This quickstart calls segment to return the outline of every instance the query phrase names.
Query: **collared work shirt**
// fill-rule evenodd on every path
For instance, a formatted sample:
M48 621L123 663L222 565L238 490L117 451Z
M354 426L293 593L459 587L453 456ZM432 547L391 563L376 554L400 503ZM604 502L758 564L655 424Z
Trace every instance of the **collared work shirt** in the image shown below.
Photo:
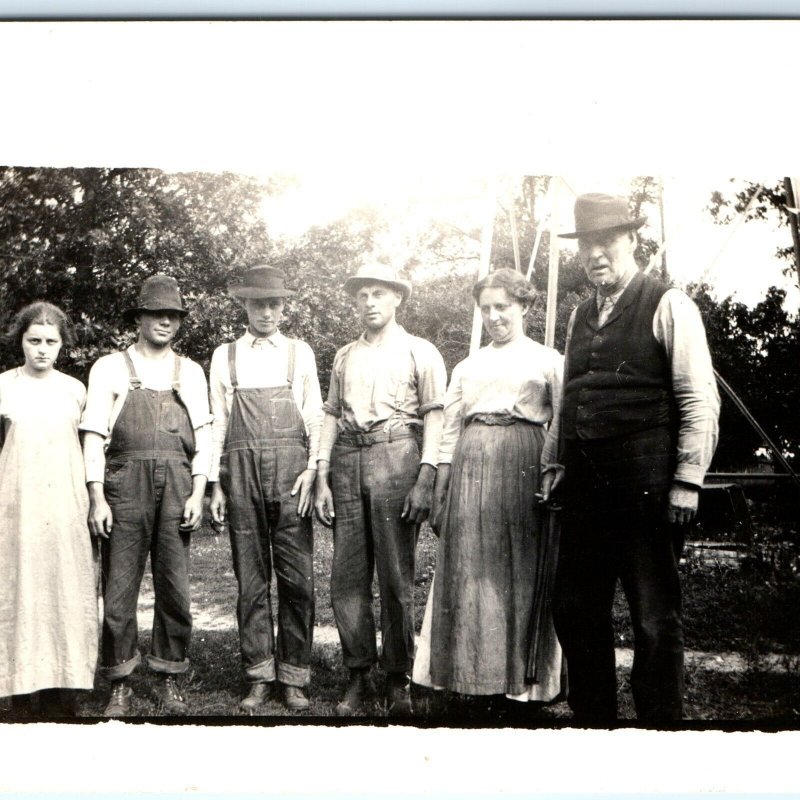
M236 371L239 388L269 388L287 385L289 341L280 331L269 337L255 337L248 331L236 341ZM315 469L322 421L322 399L314 354L308 344L295 339L295 364L292 385L292 394L303 419L309 442L308 468ZM214 417L212 437L213 441L209 481L218 481L220 460L224 447L233 395L228 359L228 344L223 344L214 351L210 368L211 405Z
M370 344L364 335L339 350L334 360L328 396L323 411L338 418L338 430L366 432L408 425L422 426L424 416L431 410L443 408L446 385L446 369L441 355L434 345L426 340L409 334L399 324L380 343ZM423 455L423 461L435 464L436 452ZM319 459L331 457L327 446L320 449Z
M717 444L720 401L702 319L697 307L687 295L679 289L671 288L666 291L657 306L652 325L653 335L664 348L670 365L673 394L678 407L680 421L678 432L676 480L701 487ZM557 463L560 420L556 418L550 428L542 455L543 468ZM569 347L576 314L574 309L569 321L566 344L566 358L569 359ZM626 287L627 283L610 298L616 302ZM596 299L599 310L603 299L599 295Z
M106 438L106 445L129 391L130 376L122 351L101 357L90 370L86 404L80 425L80 430L94 432ZM190 359L182 357L180 373L180 398L186 408L195 436L195 453L192 462L192 475L208 475L211 455L210 415L208 400L208 385L202 368ZM127 350L143 388L158 391L171 390L176 354L159 359L144 358L132 344ZM86 482L104 482L105 459L86 462Z

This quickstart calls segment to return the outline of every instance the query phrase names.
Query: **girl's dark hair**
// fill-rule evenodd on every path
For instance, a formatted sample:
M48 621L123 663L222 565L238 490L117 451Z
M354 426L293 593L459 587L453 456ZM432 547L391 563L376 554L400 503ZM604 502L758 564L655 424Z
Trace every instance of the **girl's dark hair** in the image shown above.
M531 306L536 296L536 291L530 282L514 269L502 268L489 273L474 284L472 291L472 295L476 303L479 303L480 293L487 288L501 288L505 289L509 297L527 307Z
M38 324L47 324L57 327L64 346L70 346L74 344L75 340L73 325L64 311L49 302L37 301L26 306L17 312L11 322L6 335L6 341L9 347L21 349L22 343L22 337L31 325Z

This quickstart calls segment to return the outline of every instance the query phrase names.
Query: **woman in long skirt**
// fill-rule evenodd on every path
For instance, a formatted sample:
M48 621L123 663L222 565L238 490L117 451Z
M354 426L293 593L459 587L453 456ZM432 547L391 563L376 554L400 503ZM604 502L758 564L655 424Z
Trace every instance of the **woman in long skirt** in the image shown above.
M558 547L538 500L540 456L546 426L560 406L563 356L525 337L524 320L534 297L534 289L519 273L501 268L479 281L472 291L492 342L456 366L446 396L444 428L435 493L433 522L440 530L432 605L430 672L431 684L467 695L506 695L515 699L547 701L559 694L562 661L550 614L549 602Z
M74 711L72 693L59 690L92 689L98 648L98 613L93 548L87 524L88 500L77 427L86 394L83 384L53 368L62 345L71 341L71 326L63 311L48 303L37 302L21 310L12 323L8 339L24 352L24 365L0 374L0 408L2 448L0 455L0 696L12 696L12 708L19 714L35 711L34 694L39 694L39 711L46 716L58 716Z

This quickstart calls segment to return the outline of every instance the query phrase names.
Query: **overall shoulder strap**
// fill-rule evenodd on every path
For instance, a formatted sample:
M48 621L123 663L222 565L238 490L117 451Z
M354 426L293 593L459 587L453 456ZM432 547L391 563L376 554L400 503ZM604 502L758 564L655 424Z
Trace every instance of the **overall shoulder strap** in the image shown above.
M172 380L172 390L179 395L180 392L180 380L181 364L182 358L176 353L174 353L174 364Z
M295 369L296 355L296 341L293 339L288 339L288 353L287 384L291 387L293 382Z
M142 383L136 372L134 364L127 349L122 352L129 374L129 388L133 390L141 388Z
M234 341L229 343L228 348L228 360L229 374L232 386L235 390L238 387L238 383L236 371L236 342Z

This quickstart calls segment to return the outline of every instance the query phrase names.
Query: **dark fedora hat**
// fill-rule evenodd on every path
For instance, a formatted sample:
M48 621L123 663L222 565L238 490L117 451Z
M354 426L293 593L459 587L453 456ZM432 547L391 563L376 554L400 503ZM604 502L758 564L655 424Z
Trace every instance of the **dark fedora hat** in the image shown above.
M228 285L228 291L231 296L238 299L256 299L283 298L296 294L296 291L286 288L285 284L286 276L282 270L265 265L257 265L248 269L244 274L241 282Z
M637 229L643 225L647 220L646 216L631 218L628 208L628 204L625 198L601 193L589 193L578 196L574 205L575 231L570 233L558 234L559 237L572 239L595 233L632 230Z
M188 313L183 304L177 281L173 278L165 275L157 274L146 279L141 286L139 298L137 305L123 312L123 318L127 321L132 321L136 315L145 312L172 311L184 316Z

